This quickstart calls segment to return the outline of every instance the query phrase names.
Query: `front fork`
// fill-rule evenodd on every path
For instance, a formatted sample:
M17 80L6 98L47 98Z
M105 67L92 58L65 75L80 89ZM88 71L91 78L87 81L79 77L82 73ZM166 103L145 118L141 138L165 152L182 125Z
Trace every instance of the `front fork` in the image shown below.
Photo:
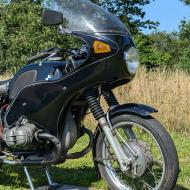
M128 157L121 146L117 139L114 137L112 129L111 123L109 120L109 115L106 116L103 110L100 105L99 101L98 101L96 96L91 92L86 93L86 99L89 106L95 118L99 123L99 124L103 131L114 152L117 159L119 163L121 171L126 172L124 171L128 171L131 163L131 158ZM112 91L108 91L110 92L103 93L103 95L105 99L109 106L119 105Z
M112 131L105 117L103 117L99 119L99 123L103 130L106 137L107 137L108 141L110 144L115 154L120 166L121 171L126 172L124 171L128 171L130 163L131 163L131 159L127 157L126 153L123 150L121 146L117 140L113 135Z

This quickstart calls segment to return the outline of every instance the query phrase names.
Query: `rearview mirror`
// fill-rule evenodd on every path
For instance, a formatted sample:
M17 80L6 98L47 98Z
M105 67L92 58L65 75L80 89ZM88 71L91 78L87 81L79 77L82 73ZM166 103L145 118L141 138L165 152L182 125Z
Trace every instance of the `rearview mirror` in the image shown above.
M50 26L59 25L63 23L63 14L59 12L48 9L44 9L42 17L42 22L44 26Z

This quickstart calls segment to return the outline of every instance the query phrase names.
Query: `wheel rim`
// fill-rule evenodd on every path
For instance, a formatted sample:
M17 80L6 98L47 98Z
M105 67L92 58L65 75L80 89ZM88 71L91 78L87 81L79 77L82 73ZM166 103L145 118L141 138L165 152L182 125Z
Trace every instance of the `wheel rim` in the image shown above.
M107 140L104 137L104 142L102 148L102 152L103 164L105 167L106 173L107 173L109 177L117 188L123 190L130 190L134 189L135 190L151 189L158 190L161 185L165 175L165 166L164 157L159 144L158 143L156 139L146 128L141 125L137 123L131 122L121 122L116 124L113 128L121 133L122 132L118 130L129 128L132 130L136 137L135 139L137 142L141 141L145 142L149 145L151 150L150 150L153 157L153 161L152 165L147 167L145 172L143 176L138 178L139 179L133 179L127 175L120 171L119 165ZM129 136L126 140L129 142ZM126 133L123 133L127 137ZM146 137L149 136L149 138Z

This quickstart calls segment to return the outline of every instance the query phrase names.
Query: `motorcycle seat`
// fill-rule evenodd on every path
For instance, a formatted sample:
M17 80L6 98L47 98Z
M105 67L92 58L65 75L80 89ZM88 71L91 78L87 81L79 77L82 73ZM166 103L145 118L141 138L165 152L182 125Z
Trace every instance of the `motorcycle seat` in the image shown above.
M0 81L0 97L4 97L7 96L9 88L9 86L11 79L8 80Z

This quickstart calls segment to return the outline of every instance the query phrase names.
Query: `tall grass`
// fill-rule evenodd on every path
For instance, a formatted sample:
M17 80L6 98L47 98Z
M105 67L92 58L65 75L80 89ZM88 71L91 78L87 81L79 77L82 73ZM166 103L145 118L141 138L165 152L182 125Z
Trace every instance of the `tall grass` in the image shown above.
M165 69L157 71L148 72L145 68L141 68L136 76L132 82L116 89L115 93L120 103L140 103L150 105L160 111L154 115L165 127L171 131L182 132L186 134L190 134L190 75L182 71L169 71ZM87 117L87 122L92 124L92 116ZM104 101L102 101L104 107L106 107Z
M177 70L175 71L166 70L166 69L156 71L148 72L145 68L141 68L138 73L136 77L130 83L116 89L115 93L120 103L140 103L150 105L154 107L160 111L154 115L165 127L171 131L177 132L181 132L185 134L190 134L190 74L186 73L187 72ZM88 126L94 127L97 123L94 123L94 119L91 114L90 116L88 116L86 121ZM102 100L103 109L107 109L106 103ZM1 76L0 79L4 79L9 78L9 75L5 76Z
M132 82L116 89L115 93L121 103L130 103L130 102L147 104L156 108L160 111L153 116L160 120L172 133L171 134L177 147L178 155L179 153L181 171L178 182L178 184L175 189L178 190L188 190L190 186L189 146L190 138L183 135L178 133L190 134L190 75L181 71L170 71L164 70L153 72L148 72L142 67ZM63 184L74 184L76 185L92 187L96 189L106 189L105 183L96 180L91 154L89 154L78 160L69 160L65 164L52 168L51 171L55 180ZM7 166L3 166L3 174L0 170L0 190L26 189L28 186L24 175L21 168L15 169ZM86 141L83 137L76 146L75 149L77 151L86 145ZM91 114L86 120L88 126L97 126ZM37 177L35 182L40 185L47 182L41 177ZM105 103L102 99L102 104L105 109L107 108ZM2 77L5 79L8 77Z

